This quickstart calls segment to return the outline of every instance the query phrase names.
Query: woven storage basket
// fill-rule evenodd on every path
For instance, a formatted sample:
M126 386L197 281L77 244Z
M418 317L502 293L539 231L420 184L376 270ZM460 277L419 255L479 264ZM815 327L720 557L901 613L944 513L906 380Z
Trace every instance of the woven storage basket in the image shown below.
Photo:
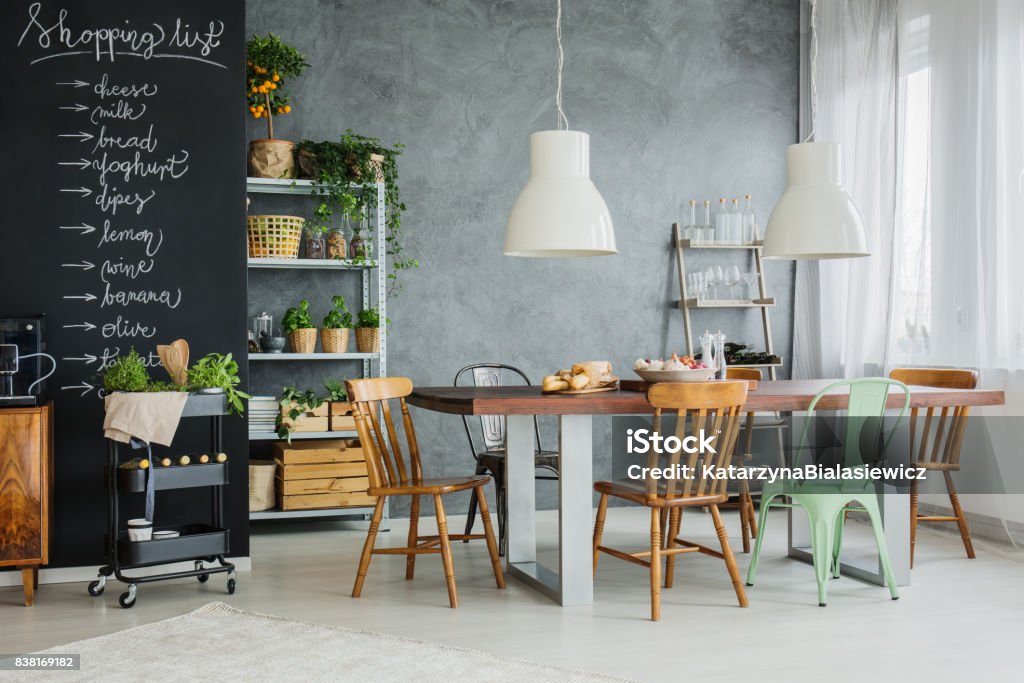
M379 351L380 345L380 328L355 328L357 350L361 353L375 353Z
M248 469L249 483L249 512L256 512L270 509L275 506L275 479L277 466L275 461L259 460L250 460Z
M288 333L288 338L293 353L314 353L316 349L317 333L316 328L301 328Z
M298 257L300 241L305 222L305 218L283 215L252 215L247 217L248 237L248 250L250 258L279 258L294 259Z
M348 351L350 331L348 328L321 328L320 332L323 351L326 353L344 353Z

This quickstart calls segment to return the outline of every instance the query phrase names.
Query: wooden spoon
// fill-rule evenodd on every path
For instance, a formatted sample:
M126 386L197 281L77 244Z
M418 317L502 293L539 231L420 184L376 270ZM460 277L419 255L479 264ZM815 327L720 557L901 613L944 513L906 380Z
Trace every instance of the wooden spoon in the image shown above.
M177 373L181 363L180 351L176 348L170 345L158 345L157 350L163 366L167 371L170 376L171 382L177 384Z
M177 375L174 379L175 383L180 386L187 382L187 371L189 364L189 344L183 339L173 341L171 346L177 350L180 358L180 362L178 366Z

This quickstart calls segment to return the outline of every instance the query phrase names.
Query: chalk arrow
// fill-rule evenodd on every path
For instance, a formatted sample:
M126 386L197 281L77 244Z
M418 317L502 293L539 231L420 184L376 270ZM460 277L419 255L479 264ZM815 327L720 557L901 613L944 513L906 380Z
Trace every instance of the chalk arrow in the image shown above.
M57 82L56 85L68 85L77 88L83 87L89 85L88 83L80 80L76 80L71 82Z
M81 194L83 198L86 198L92 194L92 190L87 188L83 186L79 188L63 188L59 191L64 192L78 193Z
M63 138L79 138L79 142L85 142L89 140L93 139L94 135L87 133L83 131L79 131L79 133L69 134L59 134L58 137Z
M71 361L81 361L86 364L90 364L96 361L97 357L91 354L86 354L82 357L62 357L62 360Z
M73 328L82 328L86 331L90 331L98 327L94 324L86 322L78 324L66 324L61 327L66 329Z
M79 161L69 162L58 162L58 165L67 166L78 166L81 170L85 170L91 163L90 161L82 157Z
M78 103L74 104L76 105L70 106L64 106L58 108L61 110L68 110L78 112L88 109L86 106Z
M63 267L82 268L87 271L92 269L96 266L92 263L84 260L80 263L67 263L61 264Z
M93 294L87 293L83 295L67 295L62 298L66 299L80 299L89 302L96 300L98 298Z
M88 224L83 223L82 225L76 226L58 226L62 230L81 230L83 235L88 234L95 231L95 227Z
M85 396L89 392L96 388L92 385L84 382L78 385L62 386L61 389L64 390L82 390L80 396Z

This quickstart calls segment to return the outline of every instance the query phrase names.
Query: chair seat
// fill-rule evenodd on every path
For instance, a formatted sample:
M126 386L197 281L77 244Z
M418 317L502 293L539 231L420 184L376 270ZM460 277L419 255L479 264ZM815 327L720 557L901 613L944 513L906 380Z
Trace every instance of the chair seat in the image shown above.
M594 489L599 493L634 502L650 507L672 507L701 506L728 502L729 494L698 495L682 496L674 493L672 498L667 498L668 482L658 482L658 498L652 499L648 498L647 486L646 482L634 480L617 480L615 481L599 481L594 484ZM682 486L677 482L677 487Z
M426 495L443 494L466 490L482 486L490 482L491 478L486 475L478 475L474 476L446 478L433 478L414 480L410 480L402 485L373 488L368 489L367 494L373 496L428 494Z
M535 450L535 464L539 466L546 467L557 470L559 453L557 451L541 450ZM487 461L496 462L500 462L504 460L506 456L506 452L504 448L499 448L483 452L477 455L478 460L486 463Z

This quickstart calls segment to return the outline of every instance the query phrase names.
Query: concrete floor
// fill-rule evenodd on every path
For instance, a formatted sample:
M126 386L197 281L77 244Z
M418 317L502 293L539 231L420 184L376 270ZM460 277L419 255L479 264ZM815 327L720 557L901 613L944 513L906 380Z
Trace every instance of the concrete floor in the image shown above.
M1 650L7 654L42 649L185 613L216 599L240 608L321 623L351 626L648 681L664 681L695 677L798 681L931 680L1018 680L1024 629L1024 554L978 541L978 559L966 560L958 538L930 530L920 532L912 586L903 589L900 601L890 601L886 589L847 578L831 582L828 608L818 608L811 566L785 558L785 517L772 513L757 586L749 589L750 608L739 609L722 562L708 556L686 555L679 561L675 588L663 592L661 623L648 622L648 580L644 569L607 556L601 558L594 606L563 609L510 578L506 591L496 591L483 543L456 544L455 563L461 607L449 610L439 556L420 557L416 581L406 582L402 557L375 556L361 600L349 598L364 533L328 523L253 526L253 571L239 574L239 591L228 597L222 575L203 585L191 580L141 586L136 607L124 611L115 602L121 586L112 581L101 598L88 597L84 584L41 585L35 608L20 607L20 588L0 589ZM610 509L604 542L615 547L640 549L646 543L649 517L644 509ZM715 536L709 515L691 511L684 518L683 537L712 545ZM556 512L539 513L538 536L550 549L556 537ZM850 522L847 537L852 552L871 543L865 526ZM401 545L405 535L405 520L393 520L393 531L381 535L380 545ZM731 533L738 535L738 519L733 511L726 516ZM428 534L434 520L426 519L420 526ZM745 572L749 557L739 554L741 569ZM450 517L450 528L460 528L459 517Z

